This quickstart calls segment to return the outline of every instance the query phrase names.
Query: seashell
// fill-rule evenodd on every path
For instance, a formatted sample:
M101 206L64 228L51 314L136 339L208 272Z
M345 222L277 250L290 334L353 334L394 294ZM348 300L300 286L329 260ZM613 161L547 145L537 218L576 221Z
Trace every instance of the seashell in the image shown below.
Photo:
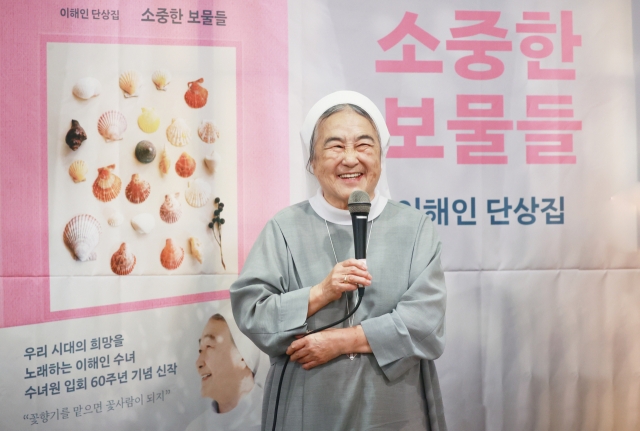
M221 158L218 152L214 150L212 150L212 152L204 158L204 163L205 165L212 174L216 174L215 173L219 165Z
M202 78L187 84L189 88L185 94L184 98L187 104L192 108L200 108L206 105L208 95L208 91L200 85L205 80Z
M88 214L82 214L72 218L65 227L63 235L63 239L65 244L73 253L75 259L83 262L91 260L96 260L96 254L94 250L98 243L101 231L101 227L96 218Z
M196 162L187 152L183 152L182 154L176 163L175 169L179 176L186 178L190 177L194 173L196 166Z
M138 233L143 234L148 234L154 229L155 225L155 220L152 214L147 213L143 213L137 215L133 217L131 221L131 225Z
M159 166L160 171L163 175L168 173L171 165L171 162L165 147L162 152L161 155L160 159Z
M98 130L100 134L104 138L106 142L121 140L123 139L123 134L127 127L126 119L123 114L117 111L107 111L101 115L98 121Z
M148 109L146 108L142 108L142 114L138 118L137 122L139 127L143 132L148 133L153 133L159 128L160 122L160 118L153 108Z
M165 195L165 199L164 203L160 206L160 217L164 222L169 223L176 223L182 214L182 210L180 200L179 202L180 193L178 192L172 195L170 194Z
M65 139L65 141L70 148L75 152L87 138L86 133L77 120L72 120L71 127L67 133Z
M136 97L138 96L137 92L141 85L141 81L140 76L137 71L128 71L121 74L119 78L119 87L123 90L125 98Z
M115 164L107 166L98 169L98 176L93 185L93 195L99 200L103 202L109 202L117 197L121 188L121 179L111 172L115 169Z
M69 166L69 174L75 183L81 182L85 181L88 170L86 163L82 160L76 160Z
M174 245L172 239L167 239L166 244L161 253L160 260L163 267L170 270L177 269L183 261L184 257L184 249L178 246Z
M135 156L138 161L145 164L152 162L156 156L156 150L154 145L150 141L144 140L139 142L136 146L135 151Z
M189 143L191 138L191 134L188 126L183 119L172 119L171 125L167 128L166 133L167 138L172 145L179 147L185 146Z
M144 202L150 194L150 184L146 181L140 178L138 173L133 174L130 182L127 186L125 190L125 194L128 200L133 203L136 204Z
M98 96L101 92L101 86L100 82L96 79L91 77L85 77L77 81L72 90L72 93L77 97L81 99L87 100L93 97Z
M124 220L124 216L121 212L117 211L114 210L108 217L107 221L110 227L117 227L121 225L122 224Z
M122 243L119 249L112 255L111 262L111 268L114 273L118 275L126 275L130 274L133 270L136 263L136 258L134 254L129 250L126 243Z
M155 71L152 75L152 80L158 90L165 91L167 86L171 81L172 77L170 72L166 69L161 69Z
M209 144L214 143L219 137L219 131L214 122L209 120L203 120L200 125L198 129L198 134L202 141Z
M191 250L192 256L200 262L198 263L203 263L203 249L202 244L198 238L194 237L190 237L189 242Z
M196 179L189 183L187 190L185 194L185 198L189 205L193 207L198 208L204 206L209 200L211 196L211 188L209 184L205 181L201 179Z

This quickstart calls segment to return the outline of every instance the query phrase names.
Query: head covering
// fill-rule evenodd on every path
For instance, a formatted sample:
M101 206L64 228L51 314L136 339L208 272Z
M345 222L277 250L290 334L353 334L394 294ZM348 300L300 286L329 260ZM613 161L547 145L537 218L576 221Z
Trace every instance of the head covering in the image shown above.
M386 155L388 148L390 135L382 113L370 99L360 93L352 91L337 91L324 97L314 104L307 115L305 119L300 133L302 142L304 162L306 166L310 153L309 149L312 136L315 127L318 120L326 110L334 106L342 104L350 104L358 106L368 113L373 120L380 136L381 154L381 174L376 189L376 194L379 193L386 198L390 198L390 194L386 174ZM309 197L313 196L319 187L319 183L314 175L307 173L306 177L307 181L307 193Z

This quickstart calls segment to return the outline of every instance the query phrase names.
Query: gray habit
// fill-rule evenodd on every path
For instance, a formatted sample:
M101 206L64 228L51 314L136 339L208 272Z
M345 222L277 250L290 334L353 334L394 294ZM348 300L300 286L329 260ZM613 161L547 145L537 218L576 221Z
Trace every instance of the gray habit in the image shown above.
M445 312L446 290L440 259L441 245L429 217L405 205L389 201L380 216L374 220L367 252L367 265L373 279L355 316L354 324L362 326L373 353L359 355L351 361L345 354L307 371L297 363L290 363L285 372L277 421L279 430L421 430L446 431L442 400L434 360L442 354L445 341ZM262 430L271 430L278 384L284 362L289 359L284 352L297 335L345 317L348 294L307 318L310 288L323 280L336 264L325 222L306 201L283 210L268 222L252 249L237 280L230 288L233 314L241 330L272 359L264 393ZM352 226L328 223L338 262L354 257Z

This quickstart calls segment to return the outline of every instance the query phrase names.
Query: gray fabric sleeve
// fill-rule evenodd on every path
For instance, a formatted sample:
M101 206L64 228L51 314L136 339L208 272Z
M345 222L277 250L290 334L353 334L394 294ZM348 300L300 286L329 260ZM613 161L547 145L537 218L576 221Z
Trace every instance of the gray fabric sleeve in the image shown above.
M422 221L416 237L410 269L409 286L392 312L362 321L361 325L374 355L385 376L391 381L398 378L422 359L432 360L438 358L444 350L445 338L445 322L446 290L444 276L440 261L441 245L430 220L425 216Z
M284 354L287 348L295 339L295 335L305 333L310 287L301 288L297 285L294 269L293 261L277 222L271 219L262 231L248 256L238 280L229 287L233 314L239 328L263 351L272 357Z

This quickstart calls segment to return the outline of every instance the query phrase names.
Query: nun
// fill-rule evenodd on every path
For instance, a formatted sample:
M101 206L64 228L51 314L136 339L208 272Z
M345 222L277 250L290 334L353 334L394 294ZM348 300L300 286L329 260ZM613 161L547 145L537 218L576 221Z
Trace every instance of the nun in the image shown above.
M262 430L272 430L279 383L285 363L290 360L282 381L276 424L278 430L446 430L442 399L434 361L444 350L446 288L441 262L441 244L429 216L410 207L390 200L384 167L390 136L382 115L373 102L362 94L350 91L339 91L323 98L314 105L304 121L301 136L307 156L307 168L319 185L314 197L284 209L268 221L248 256L238 279L230 288L233 314L239 327L272 361L265 385L262 416ZM350 215L347 209L349 195L357 189L366 192L370 198L366 262L354 259L354 246ZM365 294L359 308L353 316L337 327L303 337L307 332L342 319L357 304L357 284L365 286Z

